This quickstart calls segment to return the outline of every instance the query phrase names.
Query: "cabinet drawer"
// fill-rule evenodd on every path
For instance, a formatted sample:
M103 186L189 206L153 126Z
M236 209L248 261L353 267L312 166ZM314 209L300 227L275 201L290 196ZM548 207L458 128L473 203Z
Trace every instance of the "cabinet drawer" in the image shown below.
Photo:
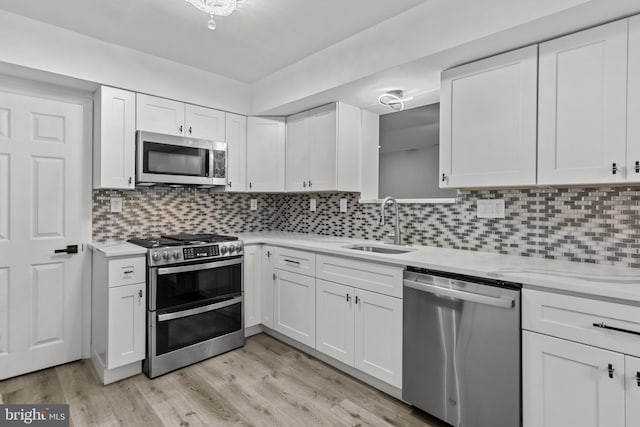
M524 289L522 293L522 325L524 329L612 350L631 355L640 356L640 336L633 332L640 334L640 307L618 303L533 290ZM621 331L595 326L593 324L622 329Z
M109 287L113 287L139 283L144 283L146 280L146 262L145 257L137 257L133 258L126 258L109 260L108 265L108 283Z
M316 277L321 279L392 296L402 299L403 283L403 268L370 262L323 255L317 255Z
M283 270L315 277L316 264L316 254L309 252L284 248L275 248L275 268Z

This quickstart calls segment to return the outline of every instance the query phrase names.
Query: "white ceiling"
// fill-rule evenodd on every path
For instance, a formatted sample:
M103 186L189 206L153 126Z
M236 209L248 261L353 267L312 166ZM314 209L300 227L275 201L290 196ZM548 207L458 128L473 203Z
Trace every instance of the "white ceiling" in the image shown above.
M243 0L238 10L228 17L216 17L218 28L213 32L207 29L208 16L182 0L0 0L1 9L84 34L98 39L162 57L245 82L253 82L335 43L428 0Z

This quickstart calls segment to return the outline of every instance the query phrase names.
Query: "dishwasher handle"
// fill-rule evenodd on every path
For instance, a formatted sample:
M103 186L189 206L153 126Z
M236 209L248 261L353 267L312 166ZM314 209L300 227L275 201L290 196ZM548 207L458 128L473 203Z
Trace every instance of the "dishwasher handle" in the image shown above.
M430 284L420 282L413 280L409 280L405 279L403 282L406 287L430 293L439 296L448 297L471 302L498 307L503 308L512 308L515 302L513 298L503 297L494 297L467 292L454 289L445 288Z

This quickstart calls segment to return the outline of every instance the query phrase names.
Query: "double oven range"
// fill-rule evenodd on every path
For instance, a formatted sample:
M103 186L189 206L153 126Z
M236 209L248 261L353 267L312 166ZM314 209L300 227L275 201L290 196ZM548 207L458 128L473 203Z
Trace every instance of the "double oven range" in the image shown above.
M156 239L132 239L128 241L148 249L147 256L147 335L146 358L143 364L143 372L151 378L200 361L244 345L243 262L243 244L235 237L206 234L192 235L185 234L163 236Z

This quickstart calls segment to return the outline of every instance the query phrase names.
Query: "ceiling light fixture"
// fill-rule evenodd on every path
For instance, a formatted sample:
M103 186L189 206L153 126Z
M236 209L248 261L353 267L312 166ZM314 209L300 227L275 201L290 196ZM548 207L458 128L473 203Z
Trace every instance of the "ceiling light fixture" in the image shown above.
M214 16L230 16L237 7L237 0L184 0L186 1L198 9L210 15L210 19L207 24L208 28L211 30L215 30L216 24L214 20Z
M387 106L396 111L402 111L405 107L404 102L412 100L414 96L406 97L405 98L402 90L393 90L385 93L379 96L378 101L381 105Z

